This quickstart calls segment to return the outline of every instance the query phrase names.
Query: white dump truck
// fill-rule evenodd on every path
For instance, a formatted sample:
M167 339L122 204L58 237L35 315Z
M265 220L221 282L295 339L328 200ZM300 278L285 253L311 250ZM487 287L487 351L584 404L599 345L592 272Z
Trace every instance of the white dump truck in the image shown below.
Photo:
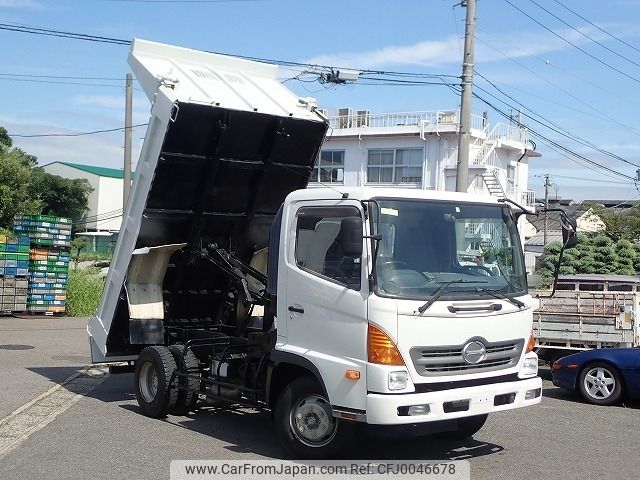
M397 425L422 424L430 431L464 439L481 429L488 414L538 404L542 394L532 331L533 313L516 219L523 211L489 196L402 189L356 188L305 188L327 131L327 122L308 99L299 98L279 83L277 66L136 40L128 60L153 107L122 227L98 312L87 325L94 363L135 361L135 390L141 413L151 417L183 413L208 398L271 411L276 435L292 456L311 458L332 457L349 442L357 424ZM479 235L492 252L491 268L464 261Z
M550 362L575 352L594 348L616 348L640 346L640 277L623 275L580 274L580 275L559 275L555 294L550 298L547 292L540 292L540 308L534 312L534 333L537 341L536 350L541 358Z

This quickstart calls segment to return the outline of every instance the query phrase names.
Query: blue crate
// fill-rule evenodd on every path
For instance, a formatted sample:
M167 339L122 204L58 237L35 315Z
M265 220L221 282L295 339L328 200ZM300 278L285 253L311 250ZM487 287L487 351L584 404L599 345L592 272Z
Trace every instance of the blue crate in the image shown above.
M22 269L28 269L29 265L29 261L27 260L18 260L17 263L17 268Z
M18 244L11 244L7 243L6 246L5 251L8 252L17 253L18 251Z
M15 267L2 267L4 268L0 268L0 274L7 276L14 276L18 275L17 268Z
M55 301L56 299L56 295L54 294L30 294L32 295L28 295L28 302L33 301L42 300L50 302L51 301Z

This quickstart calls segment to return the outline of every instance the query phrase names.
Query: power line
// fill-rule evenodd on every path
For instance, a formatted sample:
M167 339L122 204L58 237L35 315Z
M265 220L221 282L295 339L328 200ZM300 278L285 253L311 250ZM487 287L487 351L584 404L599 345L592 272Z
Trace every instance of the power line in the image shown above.
M564 42L572 46L594 60L624 76L640 84L640 79L629 74L613 66L599 58L593 55L584 49L562 36L533 17L517 6L509 0L503 0L531 20Z
M587 83L606 93L613 96L627 104L631 103L640 107L640 103L634 101L628 96L624 98L618 94L599 85L590 80L587 76L580 76L569 70L563 68L548 60L534 54L534 57L544 64L553 68L582 82ZM506 59L519 66L541 80L580 102L584 102L567 90L538 73L523 63L508 55L482 37L476 38L482 43L502 56ZM595 110L593 106L591 108Z
M617 171L588 158L553 140L541 133L516 121L518 125L528 130L532 134L538 138L572 155L573 156L618 176L632 181L635 183L636 179L635 178ZM513 120L511 116L497 107L489 101L478 94L474 91L474 96L491 108L507 119ZM507 104L503 100L502 103ZM543 123L533 119L539 123Z
M636 167L640 167L640 165L632 162L618 155L608 151L576 135L531 109L526 106L494 84L491 80L476 71L477 75L484 79L503 95L510 99L534 115L544 120L547 124L525 113L523 115L553 131L582 145L593 149L603 154L620 161ZM492 94L484 88L477 86L480 89L497 100L514 109L514 106L509 104ZM556 128L553 128L548 125L550 125Z
M602 28L596 24L586 18L579 13L573 10L565 5L561 2L557 0L552 0L556 3L576 16L594 27L611 38L616 40L626 46L640 53L640 49L632 45L613 34Z
M636 66L640 68L640 64L619 53L610 48L601 42L593 38L567 22L560 17L555 14L544 7L534 0L530 0L530 2L537 6L551 16L555 18L565 25L567 26L589 40L595 43L605 49L611 53Z
M631 182L615 181L608 181L600 179L569 176L554 174L553 173L553 177L576 180L600 183L620 184L629 185L630 183Z
M54 84L63 85L90 86L94 87L107 88L124 88L120 85L104 84L81 82L61 81L53 80L44 80L28 78L16 78L4 76L0 77L0 81L10 81L32 83Z
M89 41L122 45L130 45L132 41L111 37L98 36L25 25L14 23L5 22L0 24L0 30L16 31L17 32L52 36L66 38ZM311 68L330 71L332 69L346 69L353 70L349 68L281 60L212 51L206 52L220 55L229 56L266 63L271 63L283 66L287 66ZM407 72L363 69L358 71L360 76L375 75L382 75L417 78L460 78L454 75Z
M120 127L118 128L108 129L91 131L87 132L67 133L36 134L10 134L11 137L28 138L57 137L74 137L90 135L113 132L119 131L123 131L127 129L127 127ZM130 128L136 128L148 125L148 123L134 125Z
M62 79L85 80L91 80L114 81L124 81L125 77L118 78L116 77L95 77L83 76L49 75L23 74L19 73L15 73L1 72L0 76L10 76L30 78L55 79Z
M4 30L17 32L56 37L87 41L101 43L105 43L123 45L129 45L131 42L127 40L110 37L98 36L44 28L28 26L14 23L0 22L0 30Z

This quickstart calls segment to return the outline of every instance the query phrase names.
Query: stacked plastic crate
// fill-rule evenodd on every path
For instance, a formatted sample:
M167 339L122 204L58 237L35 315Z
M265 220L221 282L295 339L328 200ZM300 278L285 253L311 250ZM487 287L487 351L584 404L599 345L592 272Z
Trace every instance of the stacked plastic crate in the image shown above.
M26 236L14 237L7 237L0 234L0 313L5 313L24 312L27 308L27 299L28 277L30 239Z
M32 313L45 314L64 313L66 308L66 296L70 255L71 220L66 218L41 215L19 215L14 218L14 230L28 236L30 240L29 282L28 287L27 310Z

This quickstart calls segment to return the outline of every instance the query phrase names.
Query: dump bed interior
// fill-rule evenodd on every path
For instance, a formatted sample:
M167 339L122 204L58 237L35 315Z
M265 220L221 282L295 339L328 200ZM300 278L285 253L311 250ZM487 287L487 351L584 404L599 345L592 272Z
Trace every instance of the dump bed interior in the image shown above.
M270 228L275 215L289 192L306 186L328 126L306 100L299 99L279 83L276 66L135 40L129 63L154 106L111 268L97 315L90 320L89 330L94 361L137 354L155 336L152 330L178 324L186 328L206 328L219 320L223 303L228 300L230 278L201 254L213 244L248 265L256 252L267 246ZM132 252L146 260L151 246L167 253L167 261L149 261L132 272ZM150 275L147 283L144 271L160 272L161 286L155 285ZM131 313L131 297L137 297L136 313ZM132 331L132 315L136 318L138 333Z

